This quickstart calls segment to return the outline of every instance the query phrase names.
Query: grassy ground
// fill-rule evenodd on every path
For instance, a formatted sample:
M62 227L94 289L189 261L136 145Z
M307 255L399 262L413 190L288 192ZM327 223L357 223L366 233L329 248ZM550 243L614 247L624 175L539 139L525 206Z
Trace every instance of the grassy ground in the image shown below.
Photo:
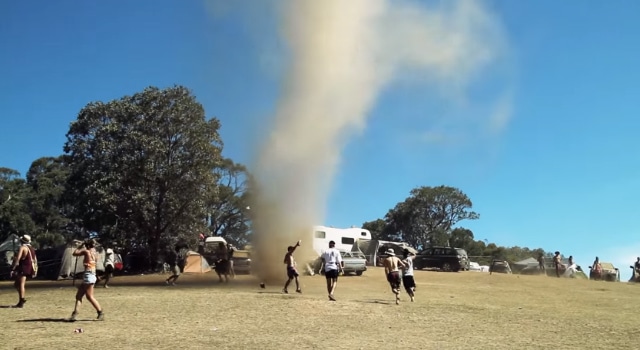
M324 276L302 276L303 294L280 294L281 286L272 285L260 290L257 280L244 275L227 284L218 284L213 274L182 276L177 287L163 285L164 274L115 278L110 289L97 288L96 295L104 307L106 318L104 322L94 321L96 313L86 301L76 323L63 322L72 312L74 291L70 281L52 282L29 282L27 301L25 309L0 308L0 320L3 337L0 349L69 349L80 346L102 349L180 349L193 348L276 349L287 347L294 349L322 348L351 349L376 349L387 347L414 349L535 349L554 347L558 349L640 349L640 331L637 326L637 314L640 309L640 285L554 278L465 272L451 273L416 271L417 301L411 304L405 294L400 305L396 305L380 268L373 268L360 277L352 276L340 277L336 293L337 302L327 301ZM9 283L3 281L0 285L0 305L15 304L16 294ZM75 334L75 328L83 328L85 333Z

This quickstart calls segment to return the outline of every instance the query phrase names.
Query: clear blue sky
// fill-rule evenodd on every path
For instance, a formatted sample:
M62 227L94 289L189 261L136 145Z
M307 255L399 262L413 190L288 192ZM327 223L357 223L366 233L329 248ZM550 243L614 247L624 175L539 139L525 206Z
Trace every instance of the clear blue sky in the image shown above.
M411 131L410 114L429 105L405 88L388 89L371 114L366 130L348 143L330 202L326 224L341 227L381 218L415 186L445 184L458 187L470 196L481 220L460 223L474 231L476 237L505 245L538 247L572 256L586 269L596 255L619 266L628 280L629 265L640 255L640 230L637 224L640 193L640 139L637 135L640 128L640 39L640 2L528 1L490 1L490 5L503 22L514 62L513 118L504 132L488 141L459 144L439 144L404 136ZM164 87L179 83L191 88L209 115L221 119L225 155L241 162L249 162L256 139L266 130L265 120L273 111L277 98L281 71L276 56L256 44L256 36L234 12L215 18L200 1L145 0L128 3L73 1L56 2L0 1L0 111L1 115L0 166L17 169L24 175L31 162L39 157L61 155L68 125L89 101L114 99L152 85ZM278 47L275 29L262 32L271 49ZM270 29L269 17L254 14L251 19Z

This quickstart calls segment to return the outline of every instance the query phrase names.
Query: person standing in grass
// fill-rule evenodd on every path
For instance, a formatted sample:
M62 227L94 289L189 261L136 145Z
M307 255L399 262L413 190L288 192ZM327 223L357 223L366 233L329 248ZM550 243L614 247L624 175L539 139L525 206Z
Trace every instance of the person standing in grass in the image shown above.
M339 250L335 248L335 242L330 240L329 244L329 248L322 253L321 258L324 268L327 287L328 296L330 301L336 301L334 294L337 283L338 278L340 271L344 268L344 264Z
M385 252L388 256L383 261L383 265L385 269L386 278L390 285L393 293L395 294L395 299L396 304L399 304L399 290L401 281L400 272L400 268L404 268L405 265L398 257L397 258L393 249L389 249Z
M165 284L175 286L177 281L180 276L181 272L179 261L178 253L180 249L177 245L174 251L170 250L165 258L165 262L171 267L172 275L166 279Z
M544 254L542 253L540 253L538 259L537 258L538 264L538 268L540 273L542 274L546 274L545 261Z
M83 257L83 263L84 269L82 282L77 289L75 306L71 316L70 321L75 321L84 296L93 306L97 312L97 320L104 320L104 314L100 305L94 296L94 286L97 280L96 273L96 263L97 253L95 249L96 243L95 239L90 239L80 246L73 252L73 256L79 257Z
M410 297L411 302L414 302L415 298L415 290L416 286L414 278L413 261L415 257L415 253L410 253L408 249L404 249L403 254L403 261L404 265L402 276L402 283L407 293Z
M288 287L291 281L295 279L296 287L296 292L301 294L301 289L299 285L299 279L298 281L299 274L296 268L296 263L294 258L293 253L298 246L300 246L301 241L298 241L294 246L290 246L287 248L287 252L284 258L284 262L287 266L287 275L288 279L285 284L283 289L283 293L288 293Z
M105 256L104 269L105 267L104 276L104 288L109 288L108 284L110 280L113 275L115 263L114 257L114 253L113 249L109 248L105 249Z
M563 266L561 262L561 258L559 250L554 253L553 261L557 277L559 278L561 276L560 271Z
M35 274L34 266L37 266L37 260L35 251L31 245L31 237L28 235L23 235L20 239L21 246L16 254L15 254L10 275L14 280L14 286L18 293L19 299L18 303L14 307L19 308L23 308L26 301L25 295L26 289L26 282L27 278L32 278Z

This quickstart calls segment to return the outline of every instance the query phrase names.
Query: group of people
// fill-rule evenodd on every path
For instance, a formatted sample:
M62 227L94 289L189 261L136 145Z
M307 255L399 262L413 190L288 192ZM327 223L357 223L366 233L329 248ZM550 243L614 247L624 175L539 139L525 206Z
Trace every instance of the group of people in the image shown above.
M399 298L401 284L403 284L412 302L415 300L415 290L416 286L413 271L413 264L414 254L405 249L403 253L403 259L398 258L393 250L389 248L386 252L387 257L383 261L386 277L392 291L395 295L395 302L399 305L400 297ZM339 275L344 272L344 263L341 253L335 246L335 241L329 241L329 248L323 251L321 255L321 260L326 281L326 285L329 301L336 301L334 294L336 288ZM282 290L283 293L288 293L288 288L292 281L295 281L297 293L302 293L299 282L299 274L293 254L297 247L299 247L301 242L299 241L293 246L289 246L286 253L283 261L286 266L287 279Z
M94 296L94 287L98 280L96 272L96 266L98 254L95 248L97 244L96 240L90 239L79 245L73 252L73 256L83 259L83 264L84 270L82 274L82 281L78 286L75 298L75 303L73 311L69 320L74 322L77 318L84 297L90 302L97 312L97 320L104 320L104 313L99 303ZM14 285L18 293L19 300L15 307L20 308L24 307L27 300L25 296L25 287L27 278L32 278L36 276L37 272L37 260L34 248L31 245L31 237L28 235L23 235L20 239L21 246L15 255L11 269L11 277L15 280ZM111 261L111 266L110 271L107 275L113 271L113 261ZM109 285L107 276L105 282L105 288Z

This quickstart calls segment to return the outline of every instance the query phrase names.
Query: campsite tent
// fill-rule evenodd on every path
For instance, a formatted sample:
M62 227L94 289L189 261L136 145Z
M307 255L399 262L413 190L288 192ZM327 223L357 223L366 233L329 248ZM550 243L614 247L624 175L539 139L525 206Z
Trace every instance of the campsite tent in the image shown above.
M11 252L17 251L20 245L19 237L15 234L11 234L1 243L0 244L0 252L13 251Z
M84 271L83 260L84 259L73 256L73 251L83 242L75 240L68 244L67 244L62 252L60 267L57 279L73 278L73 274ZM97 254L96 259L96 271L104 271L105 250L100 247L96 247Z
M12 234L0 244L0 278L8 278L15 251L17 251L19 246L20 246L19 237L13 234Z
M182 273L203 273L210 272L211 268L206 259L200 254L194 251L189 251L186 255L186 259L184 268Z
M396 255L402 256L404 249L408 249L412 253L417 254L416 250L404 242L396 242L377 240L357 240L353 246L351 251L357 251L362 252L366 256L368 265L375 265L381 255L388 249L392 249Z
M538 267L539 264L537 259L536 259L532 257L526 259L516 262L515 261L512 265L515 267L525 268L528 267Z

